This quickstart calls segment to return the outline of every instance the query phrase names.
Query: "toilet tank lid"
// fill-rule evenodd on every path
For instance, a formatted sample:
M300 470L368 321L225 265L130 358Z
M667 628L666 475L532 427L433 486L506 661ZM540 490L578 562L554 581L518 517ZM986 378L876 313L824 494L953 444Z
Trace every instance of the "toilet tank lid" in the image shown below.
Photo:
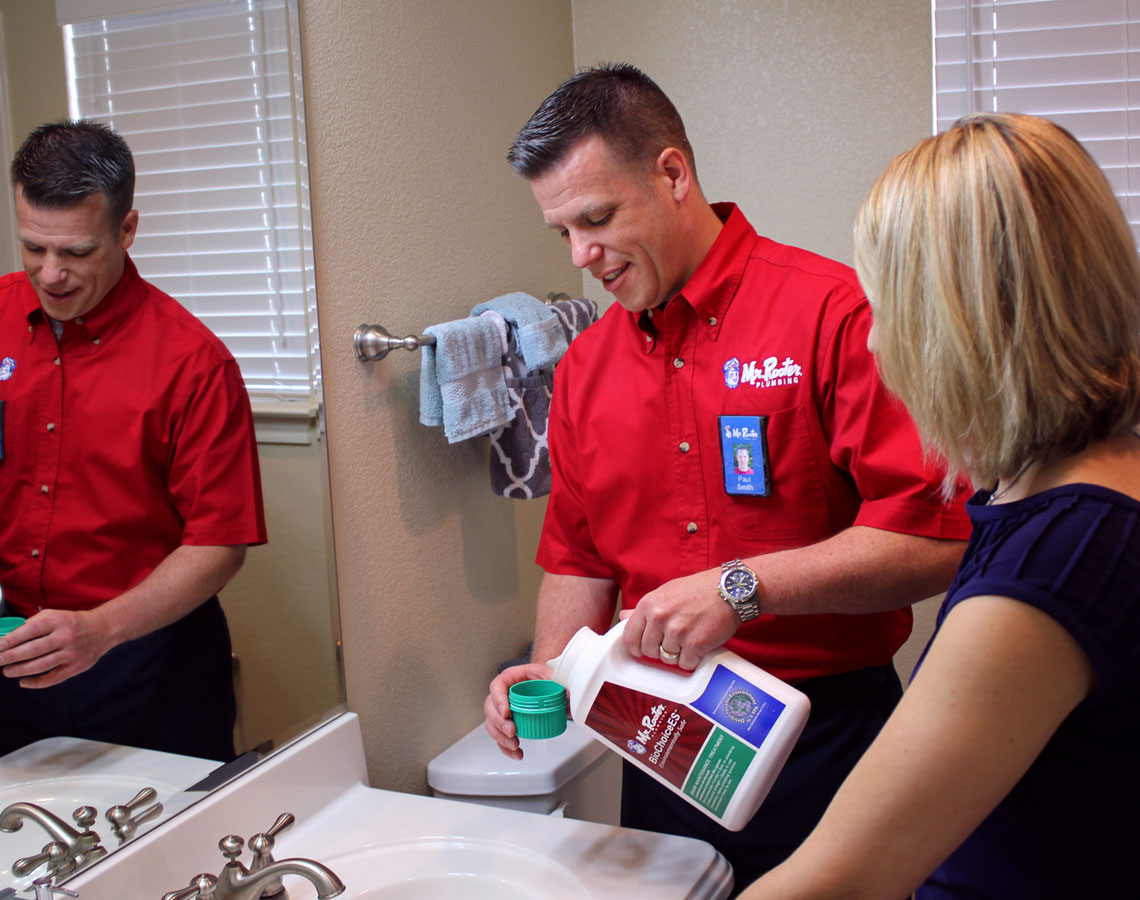
M567 722L567 731L555 738L523 741L524 758L520 761L512 760L503 754L481 724L429 762L427 770L427 782L437 792L458 795L503 797L552 794L584 771L605 753L606 749L586 731L572 722Z

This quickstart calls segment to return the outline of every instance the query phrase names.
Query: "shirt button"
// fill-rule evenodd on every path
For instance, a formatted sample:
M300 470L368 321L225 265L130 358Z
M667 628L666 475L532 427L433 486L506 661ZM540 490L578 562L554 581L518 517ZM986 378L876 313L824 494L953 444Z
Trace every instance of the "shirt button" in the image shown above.
M53 362L57 366L61 365L61 361L59 357L56 357Z
M55 424L53 423L48 423L46 427L47 431L51 432L55 430Z
M38 558L39 554L39 553L38 549L33 549L31 552L31 557L34 558Z
M686 526L686 530L691 534L695 534L698 530L698 526L696 522L691 522Z
M75 320L77 324L78 324L82 325L84 321L83 317L77 317Z
M710 326L715 326L717 323L717 319L714 315L714 317L709 317L706 323Z
M679 448L682 453L686 453L690 450L690 445L688 441L683 441L679 444Z
M41 486L41 494L45 494L49 493L49 486L45 484Z
M645 340L647 343L652 341L652 336L648 335L645 335Z
M678 357L673 360L673 364L675 368L679 369L683 367L685 363L683 359Z
M93 341L93 343L97 345L100 344L100 338L94 338Z

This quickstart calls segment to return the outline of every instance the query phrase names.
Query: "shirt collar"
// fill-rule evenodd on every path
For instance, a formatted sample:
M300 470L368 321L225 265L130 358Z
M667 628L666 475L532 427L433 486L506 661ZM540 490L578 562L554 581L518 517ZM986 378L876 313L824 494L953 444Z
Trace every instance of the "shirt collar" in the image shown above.
M128 318L145 294L145 286L132 260L127 254L124 259L124 271L118 282L91 311L65 324L65 330L70 323L81 328L89 339L97 343L111 334ZM24 300L27 318L30 325L42 324L46 327L50 327L38 297L28 280Z
M695 311L699 320L709 325L711 337L716 340L725 315L740 284L752 249L758 240L757 234L735 203L714 203L712 208L724 225L709 251L678 295L686 300Z

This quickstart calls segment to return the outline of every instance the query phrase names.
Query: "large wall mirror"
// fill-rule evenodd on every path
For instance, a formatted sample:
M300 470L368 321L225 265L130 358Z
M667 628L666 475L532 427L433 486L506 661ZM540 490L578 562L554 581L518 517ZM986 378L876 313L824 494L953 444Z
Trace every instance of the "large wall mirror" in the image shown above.
M244 567L220 595L232 633L238 716L234 739L240 760L199 781L216 785L345 709L325 445L308 204L297 7L291 0L0 0L3 59L0 75L0 128L5 164L22 138L40 123L79 114L103 118L126 135L140 168L135 204L140 210L139 239L131 252L142 275L183 302L221 335L241 362L255 410L269 544L249 550ZM170 114L200 129L209 117L230 127L247 114L263 120L253 127L264 145L248 149L247 176L230 171L210 185L204 166L167 164L146 175L140 157L176 159L178 155L128 131L128 92L147 85L146 57L161 61L185 43L209 48L208 76L193 82L193 66L179 65L187 82L176 86L180 106ZM162 219L192 216L172 201L188 191L206 198L224 195L233 232L214 239L216 257L194 237L172 238ZM138 83L106 79L94 86L84 73L107 62L82 58L96 46L99 53L127 52ZM27 842L43 843L43 834L0 834L0 896L12 884L11 867ZM7 177L0 210L0 261L5 272L20 268L13 233ZM256 75L253 81L221 77L227 44L250 56L233 64ZM13 781L9 772L0 808L15 800L32 801L30 782ZM94 827L109 851L119 846L103 817L105 802L91 798L101 817ZM165 49L141 29L148 22L167 23ZM246 223L257 232L246 259L236 254ZM244 293L246 298L219 309L210 298ZM243 191L256 196L251 209L238 210L237 195ZM173 811L203 794L195 791L167 805ZM226 34L235 13L245 30L239 35ZM54 761L65 779L67 756ZM67 820L71 809L51 810ZM278 269L267 272L270 256Z

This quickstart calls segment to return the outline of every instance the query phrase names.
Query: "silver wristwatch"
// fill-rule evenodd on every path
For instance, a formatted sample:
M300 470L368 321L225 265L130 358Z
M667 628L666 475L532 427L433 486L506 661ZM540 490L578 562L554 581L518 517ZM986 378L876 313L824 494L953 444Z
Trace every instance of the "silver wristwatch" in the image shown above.
M738 558L722 564L722 573L718 587L718 593L736 612L742 624L758 617L760 613L757 595L758 582L755 573Z

